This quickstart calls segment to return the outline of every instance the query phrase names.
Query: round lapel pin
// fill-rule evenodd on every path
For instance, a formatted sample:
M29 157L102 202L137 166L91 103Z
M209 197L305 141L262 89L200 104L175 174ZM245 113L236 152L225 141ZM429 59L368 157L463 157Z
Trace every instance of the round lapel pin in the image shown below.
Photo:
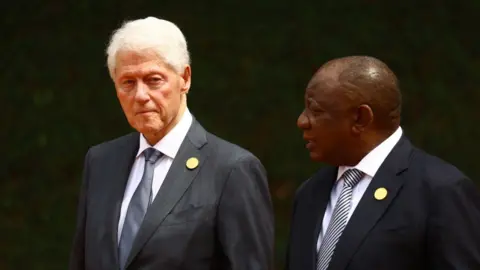
M192 157L190 158L186 161L186 167L191 170L192 169L196 168L198 166L199 162L198 158Z
M376 200L384 200L387 196L388 193L387 189L382 187L383 188L380 188L376 189L375 194L374 192L374 196Z

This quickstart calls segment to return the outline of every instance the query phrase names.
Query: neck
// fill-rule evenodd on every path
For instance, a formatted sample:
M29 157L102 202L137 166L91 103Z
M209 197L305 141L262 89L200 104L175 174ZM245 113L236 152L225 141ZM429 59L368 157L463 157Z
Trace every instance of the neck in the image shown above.
M370 134L366 134L361 138L357 148L357 152L351 156L351 160L346 164L349 166L353 166L357 165L360 161L374 149L384 141L396 131L394 129L393 131L386 132L372 131Z

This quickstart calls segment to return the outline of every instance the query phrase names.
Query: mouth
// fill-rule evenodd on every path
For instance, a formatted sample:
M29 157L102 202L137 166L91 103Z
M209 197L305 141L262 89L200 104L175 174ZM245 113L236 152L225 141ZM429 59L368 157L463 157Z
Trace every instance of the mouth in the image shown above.
M307 141L306 146L306 147L308 150L312 150L314 147L314 142L310 141Z
M310 150L314 147L315 143L312 138L305 136L303 138L306 142L306 148Z
M146 110L142 111L136 112L136 115L146 114L150 113L154 113L156 111L152 110Z

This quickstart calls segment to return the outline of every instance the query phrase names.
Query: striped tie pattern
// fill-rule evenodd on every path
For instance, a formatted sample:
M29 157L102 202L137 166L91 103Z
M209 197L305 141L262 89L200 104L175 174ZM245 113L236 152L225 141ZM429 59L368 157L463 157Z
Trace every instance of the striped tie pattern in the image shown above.
M353 187L361 180L364 174L359 169L348 169L342 176L344 180L343 188L334 209L331 219L324 237L320 246L317 258L317 270L326 270L328 267L338 241L343 231L346 226L351 205Z
M152 200L152 183L154 174L155 164L163 154L154 148L147 148L143 153L145 157L145 163L144 172L141 180L132 197L127 210L119 244L119 257L121 269L125 269L125 264L129 255L133 243L148 208Z

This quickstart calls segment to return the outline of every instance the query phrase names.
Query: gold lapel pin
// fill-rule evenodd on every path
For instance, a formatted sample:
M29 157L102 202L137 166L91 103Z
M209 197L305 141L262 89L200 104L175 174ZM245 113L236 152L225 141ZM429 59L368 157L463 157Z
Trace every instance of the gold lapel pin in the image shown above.
M199 160L197 158L193 157L189 158L186 162L186 166L187 168L192 170L193 169L197 167L199 163Z
M376 189L376 190L374 194L375 199L380 200L384 200L387 196L388 192L386 188L381 187L381 188Z

